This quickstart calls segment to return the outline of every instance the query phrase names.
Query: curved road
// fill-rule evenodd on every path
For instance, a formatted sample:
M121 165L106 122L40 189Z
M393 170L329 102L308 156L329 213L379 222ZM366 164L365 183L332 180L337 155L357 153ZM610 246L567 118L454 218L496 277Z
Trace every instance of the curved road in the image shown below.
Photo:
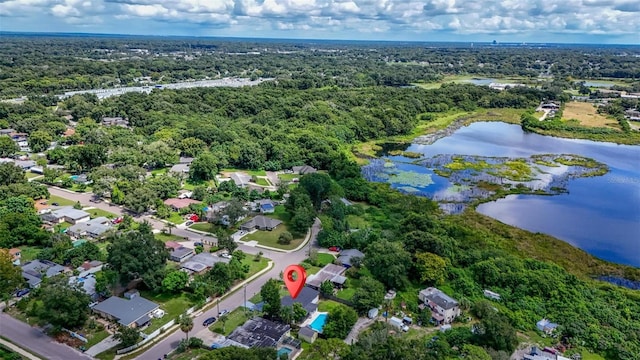
M218 308L232 311L243 304L245 292L247 300L258 293L266 281L271 278L279 278L281 272L290 264L297 264L306 258L310 247L317 248L316 237L322 225L317 218L312 227L309 242L297 250L290 252L280 252L239 244L238 249L251 255L262 251L265 257L271 259L274 265L270 270L249 283L245 287L223 298L218 305L194 318L194 326L191 332L194 334L205 328L202 323L206 318L214 316L218 317ZM50 193L73 201L79 201L84 205L89 205L119 215L129 213L121 207L106 202L92 203L88 202L92 197L92 193L75 193L49 186ZM161 359L164 355L169 353L177 347L180 340L184 338L184 334L179 331L175 331L137 357L136 359L151 360ZM173 228L172 233L198 242L204 236L179 228ZM162 229L166 224L149 216L133 216L138 220L148 220L155 229Z

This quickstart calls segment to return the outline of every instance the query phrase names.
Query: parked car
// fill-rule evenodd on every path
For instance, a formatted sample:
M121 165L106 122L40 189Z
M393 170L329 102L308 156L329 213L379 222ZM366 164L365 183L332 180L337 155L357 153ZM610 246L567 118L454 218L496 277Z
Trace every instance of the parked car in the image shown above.
M224 258L231 259L232 259L232 255L231 255L227 253L222 253L220 256Z
M212 324L217 320L216 317L212 317L205 319L203 323L203 326L208 326Z
M101 201L101 199L97 197L92 197L89 201L93 203L100 203Z
M191 221L187 221L185 225L188 226L194 225L193 224L194 222L190 220Z
M229 313L229 310L225 309L224 308L221 312L220 310L219 316L225 315Z
M123 221L123 217L119 217L115 219L111 222L114 224L118 224L122 222Z
M195 247L200 246L204 246L202 242L194 242L194 246L197 246Z
M20 297L24 296L30 292L30 289L25 289L27 288L19 290L16 294L16 297Z
M59 203L55 202L54 201L51 205L55 206L59 206Z
M336 252L340 252L341 250L341 248L336 246L332 246L328 248L328 250Z

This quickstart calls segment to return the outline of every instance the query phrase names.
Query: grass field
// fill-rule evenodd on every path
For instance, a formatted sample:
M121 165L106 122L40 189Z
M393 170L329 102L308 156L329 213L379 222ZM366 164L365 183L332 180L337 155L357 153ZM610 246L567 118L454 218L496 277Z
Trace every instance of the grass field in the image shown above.
M565 104L565 108L563 112L563 118L567 120L574 119L579 121L581 125L592 127L606 127L620 129L616 120L609 119L602 115L597 113L596 108L590 103L572 101Z
M291 173L293 174L278 174L278 178L282 181L287 181L285 182L291 181L296 178L299 178L300 176L301 175Z
M165 233L157 233L159 234L155 234L156 239L160 240L164 242L171 241L180 241L184 240L183 237L178 236L176 235Z
M243 239L245 241L256 241L262 245L281 249L290 250L295 248L300 245L304 238L304 235L297 237L293 233L288 226L291 215L287 213L283 205L277 205L275 209L274 213L267 216L280 220L284 223L271 231L257 231L251 234L246 235ZM293 241L288 245L283 245L278 243L278 237L285 231L290 231L294 236Z
M43 175L35 173L30 172L26 172L25 175L27 179L30 179L39 177L43 176Z
M254 255L248 255L242 260L242 264L248 264L249 266L249 271L246 276L246 278L249 278L260 271L268 266L269 259L267 258L262 257L259 261L254 261Z
M225 335L229 335L234 329L243 324L247 321L249 312L245 311L245 307L240 307L229 313L226 321L223 327L223 322L219 319L212 325L208 328L213 332Z
M255 183L262 186L271 186L267 179L261 177L257 177Z
M160 308L166 312L164 316L160 319L154 319L149 327L143 331L147 334L150 334L168 322L176 318L183 313L189 308L194 305L184 292L180 295L161 293L159 294L148 291L141 291L141 296L156 303L160 304Z
M38 254L42 249L42 248L30 246L22 246L20 247L21 251L21 263L23 264L27 262L35 259Z
M183 218L179 213L171 211L170 216L167 220L175 224L181 224L185 222L184 218Z
M103 216L104 217L108 217L106 218L112 219L116 218L116 215L110 212L100 209L96 208L92 208L94 209L89 209L84 211L88 212L91 216L92 218L99 217Z
M55 195L50 195L48 202L49 206L50 205L55 202L56 203L57 203L61 206L72 206L76 203L75 202Z
M190 228L195 230L209 233L213 233L213 225L209 223L204 222L202 223L196 223L190 226Z

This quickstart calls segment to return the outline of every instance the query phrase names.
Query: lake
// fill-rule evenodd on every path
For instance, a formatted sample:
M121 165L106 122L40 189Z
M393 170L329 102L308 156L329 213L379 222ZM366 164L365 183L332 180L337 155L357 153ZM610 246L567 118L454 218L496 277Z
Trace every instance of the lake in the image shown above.
M505 198L482 204L476 208L479 212L511 225L531 231L545 233L561 239L598 257L610 261L640 267L640 146L620 145L582 140L556 138L523 132L520 126L496 122L479 122L455 131L452 135L438 140L430 145L411 144L405 151L421 154L428 158L444 154L473 155L492 157L507 157L520 158L540 154L575 154L594 159L609 166L609 172L603 176L570 179L566 185L567 193L551 196L525 195L510 195ZM439 176L430 169L411 163L416 160L400 156L384 156L391 162L387 165L397 167L403 182L391 185L400 190L437 199L448 192L448 196L455 196L454 188L447 178ZM424 176L418 180L409 178L412 172ZM380 180L365 174L370 180Z

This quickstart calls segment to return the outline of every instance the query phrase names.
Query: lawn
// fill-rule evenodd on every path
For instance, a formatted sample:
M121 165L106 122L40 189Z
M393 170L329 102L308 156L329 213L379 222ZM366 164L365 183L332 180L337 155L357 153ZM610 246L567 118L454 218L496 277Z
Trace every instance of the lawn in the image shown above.
M110 335L106 330L102 330L95 333L87 339L89 340L84 346L88 349L106 338Z
M318 311L321 312L330 312L334 310L336 308L342 306L346 306L344 305L339 303L331 300L323 300L319 302L318 307Z
M361 216L353 215L347 215L346 218L350 228L355 229L365 229L369 227L370 227L370 225L368 221Z
M226 336L230 334L234 329L243 324L248 318L249 313L244 307L240 307L231 312L228 316L227 320L224 325L224 332L223 329L223 323L219 319L212 325L208 328L213 332L215 332Z
M257 177L255 183L262 186L271 186L271 185L267 179L261 177Z
M27 262L35 259L38 254L42 249L42 248L30 246L22 246L24 247L20 247L21 251L21 263L23 264Z
M278 178L282 181L289 182L296 178L299 178L300 176L301 175L291 173L293 174L278 174Z
M167 219L166 220L175 224L181 224L185 222L184 218L178 213L173 211L170 213L170 217Z
M294 249L299 246L302 242L304 238L300 238L294 239L291 243L287 245L279 244L278 241L279 235L288 230L286 224L282 224L271 231L257 231L253 233L247 235L242 239L245 241L257 241L261 245L280 249L289 250Z
M209 233L213 234L214 228L214 227L211 223L205 222L201 222L203 223L196 223L190 226L191 229L195 230Z
M346 288L338 292L336 296L341 299L346 300L348 301L352 299L355 294L355 288L353 287L349 287L351 288Z
M164 310L167 313L160 319L156 319L152 320L152 324L146 329L143 331L148 335L168 322L176 318L181 314L183 314L186 310L194 305L194 304L185 293L179 294L179 295L163 293L156 293L148 291L141 291L141 296L156 303L160 304L160 308Z
M94 208L92 209L88 209L84 211L88 212L91 216L91 218L101 217L106 217L110 219L113 219L117 217L116 215L110 212L104 210L102 209Z
M57 203L61 206L71 206L75 205L76 202L54 195L50 195L49 200L48 198L48 203L50 206L53 202Z
M324 267L325 265L333 263L333 262L335 259L334 255L326 253L318 253L317 256L318 265L321 267Z
M173 234L163 233L157 233L159 234L155 234L156 239L157 239L164 242L171 241L182 241L185 239L184 238Z
M312 275L318 273L321 269L321 267L307 265L308 267L305 271L307 275Z
M26 172L25 175L27 179L30 179L39 177L43 176L43 175L35 173L30 172Z
M160 169L155 169L151 171L151 174L154 175L159 175L166 174L168 172L168 168L162 168Z
M210 352L212 350L206 349L189 349L189 350L183 353L173 352L169 357L169 359L174 360L190 360L199 358L204 355Z
M247 170L235 169L231 168L229 169L223 169L222 172L225 173L231 173L236 172L245 173L251 176L266 176L266 171L262 170Z
M246 276L247 279L251 277L253 275L257 273L268 266L269 259L267 258L262 257L259 262L254 261L254 255L247 255L241 262L244 266L244 264L248 264L249 266L249 271Z

